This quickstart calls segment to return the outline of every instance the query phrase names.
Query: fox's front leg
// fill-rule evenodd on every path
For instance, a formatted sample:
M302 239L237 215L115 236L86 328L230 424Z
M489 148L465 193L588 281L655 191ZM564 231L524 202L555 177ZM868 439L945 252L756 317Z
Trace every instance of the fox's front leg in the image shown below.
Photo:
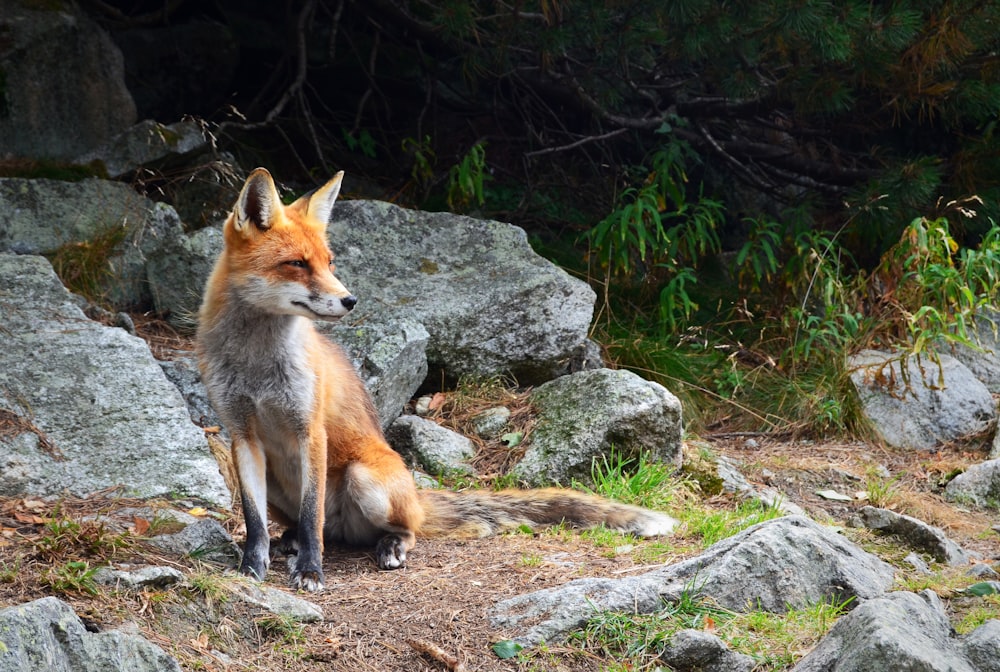
M297 534L298 550L291 565L290 583L293 587L312 592L322 591L323 587L322 557L323 553L323 531L325 515L325 500L327 469L326 448L326 433L318 430L301 440L301 498Z
M245 437L233 436L232 451L240 482L241 498L246 530L246 541L239 571L258 580L264 580L270 562L269 551L269 536L267 528L266 461L263 449L256 441Z

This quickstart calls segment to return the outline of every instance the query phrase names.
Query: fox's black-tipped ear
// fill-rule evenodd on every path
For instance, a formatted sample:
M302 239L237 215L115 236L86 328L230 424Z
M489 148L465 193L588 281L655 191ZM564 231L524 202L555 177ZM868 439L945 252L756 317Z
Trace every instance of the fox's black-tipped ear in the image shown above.
M328 224L332 210L340 191L344 172L340 171L330 180L324 185L310 195L307 210L309 216L321 222L325 225Z
M235 208L235 229L244 234L249 233L251 226L263 232L271 228L273 218L282 205L270 173L265 168L256 168L248 177L243 187Z

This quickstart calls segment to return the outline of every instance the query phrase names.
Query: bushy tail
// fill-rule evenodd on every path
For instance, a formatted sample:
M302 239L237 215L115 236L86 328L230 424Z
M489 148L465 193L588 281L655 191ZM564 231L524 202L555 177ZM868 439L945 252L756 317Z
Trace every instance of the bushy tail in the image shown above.
M678 522L666 514L635 506L618 503L596 496L569 490L550 488L550 489L454 492L438 490L422 490L419 494L426 516L418 534L425 537L479 538L526 526L535 529L563 523L580 528L592 528L603 524L609 528L646 537L671 534Z

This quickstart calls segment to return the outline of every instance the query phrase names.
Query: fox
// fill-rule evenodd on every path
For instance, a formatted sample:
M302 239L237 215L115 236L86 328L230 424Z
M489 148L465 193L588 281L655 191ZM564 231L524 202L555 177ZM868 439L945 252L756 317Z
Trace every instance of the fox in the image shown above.
M353 310L358 300L337 277L326 229L345 174L341 171L321 187L285 206L270 173L262 167L251 171L223 227L223 246L206 284L199 312L195 341L200 373L212 404L229 433L246 532L239 572L262 582L270 566L269 518L285 529L278 543L289 554L290 586L310 593L324 589L323 556L325 543L374 548L375 563L381 570L403 568L418 537L480 538L528 525L532 529L563 523L584 529L601 525L647 537L671 534L678 522L666 514L563 488L458 492L418 489L406 462L385 440L379 417L362 380L341 348L317 331L314 320L338 321Z

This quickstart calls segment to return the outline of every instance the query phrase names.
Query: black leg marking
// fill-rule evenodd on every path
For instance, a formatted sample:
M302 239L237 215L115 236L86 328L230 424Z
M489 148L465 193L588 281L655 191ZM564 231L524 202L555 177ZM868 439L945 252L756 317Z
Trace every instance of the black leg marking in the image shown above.
M317 592L323 590L322 549L318 521L319 514L316 494L313 489L304 494L297 531L297 556L294 562L289 563L291 567L290 583L292 587L310 592Z
M269 562L269 547L270 541L267 531L266 524L259 515L253 501L243 493L241 497L247 534L243 556L239 571L258 580L264 580Z

